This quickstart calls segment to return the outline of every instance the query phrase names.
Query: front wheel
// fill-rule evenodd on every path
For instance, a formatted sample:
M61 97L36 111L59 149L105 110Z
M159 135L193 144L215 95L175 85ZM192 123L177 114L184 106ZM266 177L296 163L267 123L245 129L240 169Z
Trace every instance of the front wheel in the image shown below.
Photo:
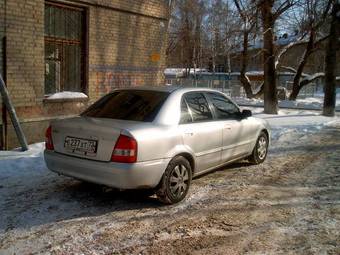
M161 181L160 186L157 192L156 191L157 196L161 202L168 204L173 204L179 202L184 199L188 192L191 183L192 177L192 170L188 160L181 156L178 156L172 159L166 169Z
M268 150L269 140L267 134L263 131L262 131L259 136L256 143L251 156L249 157L249 161L254 164L258 164L263 163L266 158Z

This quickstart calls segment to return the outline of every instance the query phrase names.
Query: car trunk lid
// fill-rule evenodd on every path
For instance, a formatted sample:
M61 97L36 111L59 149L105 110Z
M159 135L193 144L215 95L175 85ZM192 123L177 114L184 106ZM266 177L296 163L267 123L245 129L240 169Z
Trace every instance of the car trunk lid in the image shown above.
M128 128L137 124L131 121L117 120L100 118L80 117L74 118L55 121L52 125L52 137L55 151L61 153L88 159L102 161L110 161L115 144L122 131L128 132Z

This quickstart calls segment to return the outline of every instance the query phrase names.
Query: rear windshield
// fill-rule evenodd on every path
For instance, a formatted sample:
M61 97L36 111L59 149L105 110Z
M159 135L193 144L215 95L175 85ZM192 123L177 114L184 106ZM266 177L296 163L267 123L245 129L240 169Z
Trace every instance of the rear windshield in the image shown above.
M85 111L82 115L83 116L101 118L105 118L127 120L148 122L152 122L158 113L164 102L170 94L168 92L164 92L140 90L126 90L124 91L117 91L107 95L102 98L95 103Z

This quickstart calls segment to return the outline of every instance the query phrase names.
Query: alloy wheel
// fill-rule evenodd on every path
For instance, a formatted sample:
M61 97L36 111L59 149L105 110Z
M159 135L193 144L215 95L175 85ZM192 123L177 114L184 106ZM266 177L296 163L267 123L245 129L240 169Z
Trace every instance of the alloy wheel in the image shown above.
M261 136L258 141L257 150L259 159L262 160L266 157L267 149L267 141L265 137L263 136Z
M188 171L190 171L183 165L177 165L173 170L170 177L170 190L173 196L176 197L180 197L186 192L188 185L189 179L189 175Z

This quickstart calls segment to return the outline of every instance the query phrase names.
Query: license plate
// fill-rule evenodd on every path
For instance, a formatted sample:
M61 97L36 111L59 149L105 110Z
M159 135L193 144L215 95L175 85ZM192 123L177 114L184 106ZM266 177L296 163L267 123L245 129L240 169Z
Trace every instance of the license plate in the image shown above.
M80 138L72 137L66 137L65 140L64 144L64 148L68 151L73 153L91 156L93 156L96 154L97 150L97 141L95 140L84 139Z

